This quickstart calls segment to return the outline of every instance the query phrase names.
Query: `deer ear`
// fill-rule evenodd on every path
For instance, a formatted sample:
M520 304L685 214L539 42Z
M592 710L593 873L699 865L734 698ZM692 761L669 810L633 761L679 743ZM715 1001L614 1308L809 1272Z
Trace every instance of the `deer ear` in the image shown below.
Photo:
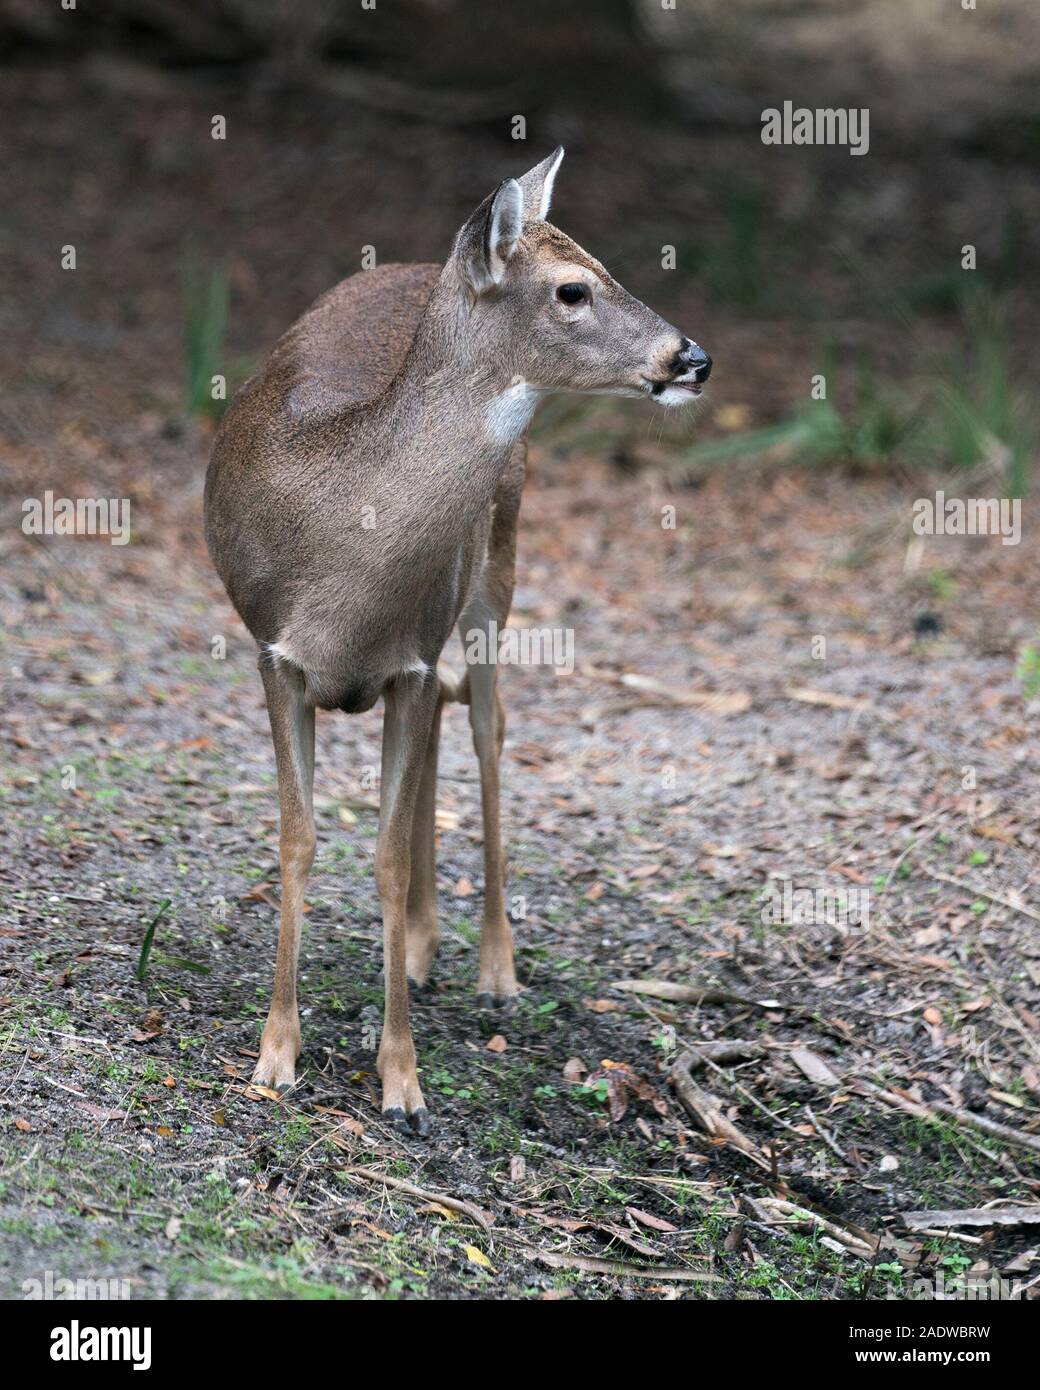
M524 205L524 220L544 220L548 213L551 201L555 178L564 155L564 150L561 145L550 155L518 180L523 193Z
M495 193L485 200L460 230L456 238L453 254L458 261L461 274L475 295L483 294L501 282L508 262L515 251L522 233L523 217L523 193L516 179L506 179L498 188Z

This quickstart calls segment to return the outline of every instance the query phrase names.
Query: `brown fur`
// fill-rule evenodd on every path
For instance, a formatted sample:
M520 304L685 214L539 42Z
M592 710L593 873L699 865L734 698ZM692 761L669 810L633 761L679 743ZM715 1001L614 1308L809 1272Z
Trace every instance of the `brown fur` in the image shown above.
M205 494L206 535L213 561L237 610L257 641L276 754L281 812L282 907L274 991L254 1079L265 1085L292 1085L300 1042L296 981L304 889L316 846L312 811L314 707L365 710L384 697L385 715L376 880L383 907L386 1007L379 1061L386 1110L426 1124L408 1015L407 977L424 980L437 940L434 845L437 745L443 702L456 697L467 703L480 770L485 850L485 899L478 989L489 1002L516 996L512 935L504 907L505 863L500 846L498 765L505 725L493 663L472 664L460 685L436 674L438 659L456 621L462 634L507 620L512 599L516 527L524 476L527 418L544 390L586 390L645 396L655 382L676 377L683 337L614 282L601 265L543 218L561 150L516 182L508 179L463 227L446 265L387 265L349 278L320 299L280 340L263 368L237 393L216 436ZM573 309L554 292L561 276L587 275L592 300Z

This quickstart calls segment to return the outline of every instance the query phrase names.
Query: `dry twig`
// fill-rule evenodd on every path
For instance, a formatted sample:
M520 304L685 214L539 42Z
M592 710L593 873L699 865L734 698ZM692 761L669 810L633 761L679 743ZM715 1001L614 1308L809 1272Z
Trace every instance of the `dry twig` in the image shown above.
M695 1055L688 1052L679 1057L674 1064L669 1075L670 1082L685 1109L705 1130L711 1137L723 1139L748 1156L759 1166L768 1171L770 1166L758 1147L722 1114L717 1101L694 1081L689 1067Z
M853 1083L852 1089L859 1089L894 1107L932 1123L938 1123L940 1116L948 1118L996 1137L1040 1153L1040 1137L1000 1124L985 1117L940 1101L933 1101L925 1105L875 1085L867 1080Z
M404 1180L385 1175L365 1167L344 1167L341 1171L352 1176L357 1176L367 1181L380 1184L421 1200L437 1204L466 1216L486 1231L490 1231L491 1223L487 1214L474 1205L444 1193L426 1190Z
M906 1212L902 1214L903 1223L910 1229L919 1231L928 1228L942 1229L954 1226L976 1226L983 1227L1040 1224L1040 1205L1023 1207L1003 1207L939 1210L929 1210Z

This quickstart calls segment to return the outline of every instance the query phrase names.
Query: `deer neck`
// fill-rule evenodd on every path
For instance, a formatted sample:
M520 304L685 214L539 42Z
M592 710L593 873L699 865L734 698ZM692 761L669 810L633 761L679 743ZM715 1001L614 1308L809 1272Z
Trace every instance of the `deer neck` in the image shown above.
M444 271L418 324L403 366L381 402L397 437L407 436L422 453L439 455L426 461L431 467L428 476L448 483L467 480L495 487L513 447L526 428L540 396L539 390L516 373L506 354L488 350L472 337L469 304L451 264Z

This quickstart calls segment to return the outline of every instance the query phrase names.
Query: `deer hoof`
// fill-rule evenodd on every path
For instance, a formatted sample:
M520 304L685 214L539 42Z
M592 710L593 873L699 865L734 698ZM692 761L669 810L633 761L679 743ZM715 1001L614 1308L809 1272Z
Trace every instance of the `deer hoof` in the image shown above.
M295 1056L291 1057L274 1051L268 1052L262 1050L261 1055L252 1075L251 1084L277 1091L280 1095L295 1086Z
M481 992L477 994L476 1003L478 1010L486 1010L497 1009L507 1014L514 1013L518 999L518 994L493 994L489 992Z
M392 1107L382 1112L383 1119L400 1132L411 1137L425 1138L429 1135L431 1126L428 1110L424 1105L408 1115L402 1107Z
M290 1089L295 1083L295 1065L301 1049L301 1040L298 1020L290 1016L285 1016L276 1013L268 1018L261 1040L259 1056L252 1075L252 1084L281 1092Z

